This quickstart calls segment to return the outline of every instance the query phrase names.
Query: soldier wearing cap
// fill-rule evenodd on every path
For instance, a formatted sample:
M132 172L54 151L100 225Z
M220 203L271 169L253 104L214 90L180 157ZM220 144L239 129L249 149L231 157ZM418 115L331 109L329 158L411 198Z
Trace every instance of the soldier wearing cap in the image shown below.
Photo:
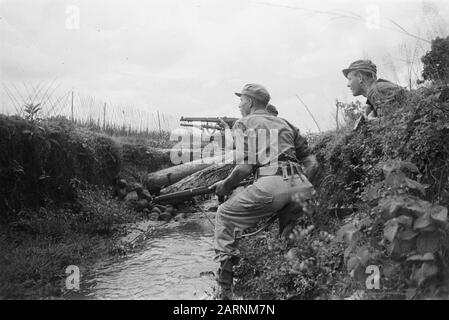
M350 64L348 68L342 70L343 74L348 80L348 86L351 90L354 96L359 96L361 95L367 98L366 104L367 104L366 114L365 115L369 117L377 117L382 116L385 112L386 103L390 102L398 92L402 90L401 87L389 81L382 79L377 79L377 67L371 60L358 60Z
M245 177L254 172L255 180L253 184L238 192L234 192L227 201L220 205L217 212L215 222L214 248L216 253L215 260L220 263L217 278L219 286L217 297L221 299L231 298L233 277L232 268L238 261L239 254L238 241L244 230L255 226L263 219L278 214L280 223L286 215L299 208L296 204L301 201L310 199L313 192L313 187L307 178L313 176L317 166L315 157L311 155L306 139L301 136L298 129L286 120L279 117L274 117L267 112L266 107L270 99L269 93L263 86L255 84L249 84L244 86L242 93L236 93L240 98L239 108L243 117L232 126L237 142L239 133L244 143L243 155L237 155L242 161L236 160L237 165L227 178L214 184L211 188L215 188L215 193L221 196L228 195ZM257 134L269 132L273 134L267 144L259 144L254 148L250 147L249 137L253 132ZM277 145L274 150L270 150L271 141L276 141ZM268 157L259 157L260 154L269 155ZM287 220L290 228L292 220ZM299 165L304 164L304 169Z
M231 149L231 151L234 147L233 139L231 138L231 134L229 125L227 123L220 119L221 121L221 125L225 128L224 132L225 136L225 145L228 150ZM271 115L276 116L278 116L278 112L277 108L273 105L269 103L268 103L266 107L266 111Z

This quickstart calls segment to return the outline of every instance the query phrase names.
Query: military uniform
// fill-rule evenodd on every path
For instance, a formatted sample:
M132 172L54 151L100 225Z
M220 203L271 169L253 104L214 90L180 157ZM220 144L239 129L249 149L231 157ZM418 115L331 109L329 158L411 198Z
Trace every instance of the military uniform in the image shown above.
M404 90L403 88L387 80L381 79L376 79L366 90L366 97L367 99L366 103L368 107L366 111L366 116L371 115L375 117L383 116L387 112L386 108L388 108L388 102L391 102L398 93ZM372 74L373 76L377 76L377 67L371 60L358 60L350 64L348 68L341 70L346 78L351 71L360 71Z
M256 226L261 220L281 211L289 205L298 194L305 197L310 197L313 191L313 187L302 172L298 162L311 154L306 139L301 136L298 129L286 120L275 116L262 109L259 109L238 120L233 127L233 131L245 135L252 130L258 132L277 130L277 153L272 155L269 142L266 146L257 146L256 154L263 152L270 155L266 157L256 157L256 162L253 167L256 171L256 179L253 184L241 191L234 192L229 199L218 208L215 221L215 228L214 247L216 255L215 260L222 263L219 272L219 283L232 281L232 266L237 263L239 254L238 245L239 236L245 229ZM244 145L244 161L248 161L252 155L246 139Z
M387 80L382 79L378 79L368 88L367 95L367 99L366 103L369 107L367 110L367 115L373 111L373 116L378 117L385 115L385 112L389 112L385 109L388 107L388 103L393 101L396 95L399 92L403 90L403 88Z

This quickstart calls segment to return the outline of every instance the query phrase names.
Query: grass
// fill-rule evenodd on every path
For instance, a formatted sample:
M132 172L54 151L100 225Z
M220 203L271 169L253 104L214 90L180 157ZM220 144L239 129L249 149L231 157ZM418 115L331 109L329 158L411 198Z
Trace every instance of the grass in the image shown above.
M116 239L123 231L119 226L123 223L134 222L144 218L132 210L125 204L112 199L112 192L90 187L79 191L78 200L74 203L61 207L49 206L35 210L28 209L21 212L13 222L1 225L0 248L1 255L0 260L0 299L19 299L62 298L68 293L65 287L66 269L69 265L77 265L80 269L81 275L86 274L91 266L99 259L122 252L118 251L116 247Z
M117 238L127 232L120 225L144 219L143 214L136 212L126 204L113 198L113 181L130 170L140 176L169 163L169 156L162 152L150 151L149 147L162 148L169 146L166 132L156 132L141 134L132 131L125 137L119 135L121 131L115 131L113 137L102 131L78 124L74 124L62 117L34 121L13 117L0 116L1 143L5 152L0 157L0 170L2 177L2 205L0 217L0 299L25 299L64 298L68 293L65 288L66 268L70 265L78 266L82 275L87 273L94 263L106 257L124 253L127 248L117 243ZM32 197L35 201L22 202ZM61 197L67 193L72 196Z

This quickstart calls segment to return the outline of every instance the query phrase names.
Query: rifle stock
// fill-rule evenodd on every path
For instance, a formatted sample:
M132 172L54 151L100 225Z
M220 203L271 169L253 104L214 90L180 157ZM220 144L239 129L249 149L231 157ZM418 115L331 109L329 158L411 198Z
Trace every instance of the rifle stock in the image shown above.
M198 187L200 188L196 188L180 191L167 194L158 196L153 198L153 204L157 204L164 203L174 200L186 200L195 196L199 195L203 195L213 193L215 192L215 189L209 189L209 187ZM236 188L240 186L244 186L248 184L253 182L253 180L244 180L237 185Z

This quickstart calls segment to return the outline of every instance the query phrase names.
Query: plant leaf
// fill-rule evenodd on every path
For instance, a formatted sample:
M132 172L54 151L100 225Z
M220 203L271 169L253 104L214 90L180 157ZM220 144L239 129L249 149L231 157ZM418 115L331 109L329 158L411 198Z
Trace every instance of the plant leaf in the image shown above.
M389 161L391 162L383 163L382 169L386 178L394 171L398 169L398 168L397 164L393 161Z
M411 256L407 258L407 261L434 261L435 259L435 257L433 253L428 252L422 255L418 254L416 254Z
M360 259L356 256L354 256L350 258L347 263L347 268L348 272L352 272L351 271L356 269L360 264Z
M398 222L396 218L394 218L389 220L385 223L384 234L384 238L388 240L389 242L393 242L394 239L397 233L399 226Z
M364 246L357 252L357 256L359 259L362 266L365 266L369 260L370 259L370 255L369 250L366 246Z
M366 194L367 201L371 203L378 200L380 198L379 191L382 186L383 186L383 182L380 182L369 188Z
M418 286L418 287L426 280L438 274L438 268L436 264L432 262L424 262L420 268L414 270L414 271L412 275L412 280L416 282Z
M389 197L381 199L379 206L380 208L384 214L384 217L390 218L394 217L399 210L402 209L405 204L403 197Z
M439 244L439 236L437 232L424 232L418 236L416 245L417 247L418 252L422 254L427 253L427 252L434 253L438 250Z
M405 177L404 181L406 186L412 189L415 189L420 191L423 196L425 195L425 189L424 185L414 180L410 179L406 177Z
M400 256L400 247L399 242L396 238L394 241L389 244L388 243L387 250L388 254L392 256Z
M401 215L396 218L399 224L404 225L406 227L411 227L413 223L413 218L410 217L405 215Z
M336 233L337 241L343 241L347 243L348 244L352 243L357 240L357 239L359 228L354 225L354 223L349 223L340 228Z
M412 239L418 235L419 233L412 230L413 229L407 228L399 233L398 238L398 239L403 240L408 240Z
M391 172L385 180L386 185L387 185L393 188L398 188L403 184L404 184L406 177L404 173L402 172Z
M401 164L401 166L408 169L413 172L419 172L419 171L416 165L411 162L406 161L402 161Z
M423 215L417 218L414 223L413 228L415 230L421 230L431 225L432 223L432 221L430 217L430 213L428 212Z
M448 209L446 207L440 206L433 206L430 211L430 215L432 219L438 222L445 223L447 222L448 216L447 218L448 213Z

